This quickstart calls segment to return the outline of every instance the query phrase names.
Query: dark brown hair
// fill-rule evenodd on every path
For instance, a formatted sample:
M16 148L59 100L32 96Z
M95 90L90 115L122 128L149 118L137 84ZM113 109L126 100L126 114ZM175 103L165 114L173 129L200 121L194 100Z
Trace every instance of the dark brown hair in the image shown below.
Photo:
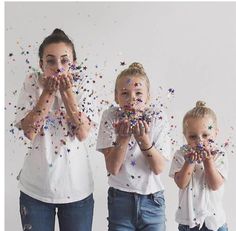
M73 42L72 42L66 34L60 29L56 28L50 35L45 38L39 48L39 52L38 53L40 60L43 58L43 55L45 47L49 45L54 43L58 43L62 42L70 46L71 46L73 54L73 61L76 61L76 54Z

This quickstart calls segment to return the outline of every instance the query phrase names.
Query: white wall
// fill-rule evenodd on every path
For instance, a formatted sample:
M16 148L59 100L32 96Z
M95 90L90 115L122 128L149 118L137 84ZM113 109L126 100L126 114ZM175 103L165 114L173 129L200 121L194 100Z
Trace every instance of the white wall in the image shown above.
M79 61L88 58L86 64L90 73L96 80L96 86L100 94L100 98L112 100L114 83L117 72L123 68L120 64L121 60L127 63L138 61L143 64L150 78L154 99L160 94L170 116L174 116L170 123L177 127L172 132L173 138L181 145L183 141L181 130L181 121L185 112L193 107L197 99L202 99L217 112L220 128L219 142L223 144L229 137L229 154L230 166L229 179L226 185L224 205L227 213L230 230L235 230L236 222L233 218L236 205L234 198L236 194L236 187L234 178L236 161L235 139L236 119L235 99L236 73L236 3L170 3L164 2L140 3L85 3L55 3L33 3L7 2L5 6L5 47L6 73L5 77L6 125L6 155L5 159L6 221L6 231L20 230L20 221L18 203L18 193L16 177L21 167L26 149L9 131L11 129L10 125L14 118L14 110L19 90L25 76L28 72L28 64L36 68L38 63L37 50L41 41L57 27L61 28L74 40ZM92 153L91 161L93 166L95 185L95 202L94 231L105 231L107 226L106 219L107 214L106 199L107 182L104 161L102 155L98 153ZM167 231L177 230L177 225L174 220L174 215L177 205L177 188L168 176L169 164L162 178L166 186L167 218ZM175 88L175 96L168 97L167 92L168 88ZM29 55L23 55L22 51L29 51ZM104 77L102 78L96 77L95 72ZM31 64L25 63L27 58ZM14 53L10 58L9 53Z

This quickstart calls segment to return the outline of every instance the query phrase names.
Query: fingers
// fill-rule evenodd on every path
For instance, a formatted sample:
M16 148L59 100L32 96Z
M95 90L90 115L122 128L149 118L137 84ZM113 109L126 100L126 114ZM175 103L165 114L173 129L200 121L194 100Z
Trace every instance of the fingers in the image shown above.
M70 88L72 87L73 79L71 74L66 74L68 75L62 74L59 79L60 79L60 88L61 90L65 90Z
M199 145L195 147L192 147L188 146L185 151L184 149L185 155L185 161L186 159L189 163L193 163L195 162L199 164L202 162L203 162L208 159L211 159L215 152L213 152L209 145L202 144L204 145Z
M58 90L59 84L59 80L57 78L50 76L44 78L45 82L45 86L44 87L51 92L56 91Z
M139 120L133 128L133 132L134 136L140 136L140 130L143 128L140 127Z
M121 120L123 121L119 120L121 121L115 121L113 124L113 126L115 129L116 134L122 137L126 137L131 135L130 128L130 124L128 120Z
M145 128L145 133L149 133L150 131L150 129L148 124L144 119L143 123Z
M150 131L150 130L149 126L147 122L142 120L139 120L135 126L133 128L133 133L137 136L143 136L149 133Z

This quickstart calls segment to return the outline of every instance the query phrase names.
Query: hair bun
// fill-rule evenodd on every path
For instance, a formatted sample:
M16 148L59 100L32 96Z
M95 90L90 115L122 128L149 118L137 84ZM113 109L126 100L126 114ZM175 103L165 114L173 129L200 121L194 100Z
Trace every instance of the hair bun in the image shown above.
M206 107L206 103L203 101L197 101L196 103L196 107Z
M129 66L129 68L133 68L141 70L143 73L144 71L143 65L137 62L135 62L133 63Z
M62 37L68 37L63 30L57 28L53 30L55 31L52 32L52 35L54 35Z

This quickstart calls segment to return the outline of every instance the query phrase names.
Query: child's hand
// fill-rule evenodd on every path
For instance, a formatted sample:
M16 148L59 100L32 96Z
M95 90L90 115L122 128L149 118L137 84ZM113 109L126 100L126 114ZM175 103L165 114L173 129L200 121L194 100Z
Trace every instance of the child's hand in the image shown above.
M118 137L130 139L132 132L130 128L130 124L128 120L126 118L125 120L121 120L115 121L113 124L114 129L115 127L115 133L116 133Z
M52 92L56 92L59 88L59 81L56 77L52 76L44 76L42 81L43 83L44 89L47 90L52 93Z
M205 157L203 160L204 161L208 159L208 160L213 158L213 157L217 152L216 146L215 146L213 141L209 141L207 144L203 145L204 149Z
M133 134L135 138L139 145L142 145L140 146L151 144L149 135L150 129L150 128L146 121L144 120L138 120L136 124L133 128L133 130L132 128Z
M199 156L198 153L193 150L192 151L185 154L184 157L185 161L191 164L199 160Z
M73 85L72 86L73 80L72 75L70 74L63 74L58 77L59 79L60 85L59 83L60 91L64 91L71 88Z

